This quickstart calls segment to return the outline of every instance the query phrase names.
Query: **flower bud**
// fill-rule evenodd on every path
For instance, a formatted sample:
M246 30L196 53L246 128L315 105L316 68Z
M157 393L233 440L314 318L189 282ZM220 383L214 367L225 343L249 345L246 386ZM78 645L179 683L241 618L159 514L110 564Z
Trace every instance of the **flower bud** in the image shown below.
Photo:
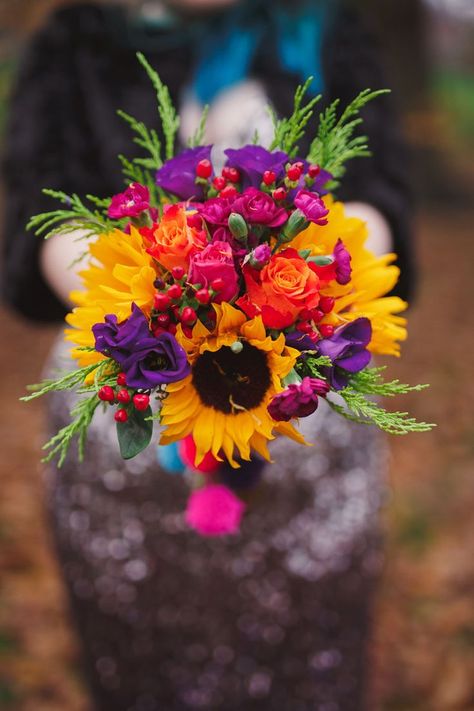
M241 241L245 241L248 235L248 227L246 222L244 218L239 213L232 212L229 216L228 221L228 225L230 230L232 234L237 240Z
M293 211L280 236L280 242L289 242L302 231L307 228L309 222L301 210L297 208L297 209Z
M251 267L259 270L263 268L270 260L271 256L271 249L268 244L264 243L256 247L249 255L248 261Z

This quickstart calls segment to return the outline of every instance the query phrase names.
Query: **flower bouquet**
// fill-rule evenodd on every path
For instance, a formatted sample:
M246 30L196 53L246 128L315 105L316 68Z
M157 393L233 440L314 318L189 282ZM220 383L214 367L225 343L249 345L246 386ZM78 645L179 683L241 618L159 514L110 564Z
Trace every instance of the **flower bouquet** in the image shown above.
M297 89L292 117L274 120L274 140L267 149L258 143L224 151L225 157L214 156L211 145L202 145L206 113L188 148L174 155L179 120L166 88L142 55L138 55L156 90L162 131L151 130L129 115L119 111L134 133L142 155L132 160L119 156L128 189L108 199L87 196L87 201L55 191L44 191L63 202L60 209L31 218L29 227L39 234L73 233L82 228L88 238L82 291L71 294L76 306L67 317L66 339L71 342L76 369L32 388L27 400L55 390L75 389L79 396L69 423L46 444L48 461L57 455L61 466L72 440L77 436L82 458L88 427L98 406L109 407L115 418L121 456L132 458L153 442L154 421L160 421L159 454L163 467L177 471L187 467L196 472L186 514L187 523L206 536L237 531L245 505L231 487L223 484L222 471L232 469L236 479L246 467L254 484L264 461L270 461L268 443L279 435L306 444L298 429L298 419L314 413L321 397L342 416L399 434L431 428L402 412L388 412L372 399L374 395L390 396L422 388L382 380L382 368L369 367L372 354L399 354L399 342L406 338L405 321L399 314L407 305L399 297L387 296L399 277L394 254L377 257L364 246L368 231L362 221L344 216L344 207L333 195L348 159L368 155L366 138L354 135L360 108L383 92L364 91L339 115L336 101L321 114L308 156L300 157L297 149L318 98L305 102L306 85Z

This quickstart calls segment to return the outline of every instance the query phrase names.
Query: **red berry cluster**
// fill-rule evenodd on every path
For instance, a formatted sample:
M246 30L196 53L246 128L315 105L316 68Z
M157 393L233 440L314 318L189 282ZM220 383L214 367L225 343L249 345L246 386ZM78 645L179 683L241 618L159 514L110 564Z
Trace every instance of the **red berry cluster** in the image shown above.
M326 323L320 323L324 317L333 310L335 303L335 298L328 296L321 296L318 307L313 309L305 309L300 312L298 321L296 325L296 330L309 336L314 343L323 338L327 338L332 336L334 332L334 326Z
M128 420L130 409L133 408L139 411L143 411L148 408L150 401L150 397L148 393L134 391L126 386L126 374L122 372L118 374L115 388L111 386L107 385L101 387L97 394L100 400L112 404L116 403L122 406L117 409L114 416L115 420L123 423Z
M200 183L208 185L209 191L209 197L216 195L223 198L232 198L236 196L238 192L237 186L241 180L240 172L235 168L227 166L223 168L221 174L214 177L211 185L209 182L213 172L213 168L211 162L207 159L203 159L196 165L196 180Z
M282 185L277 186L277 174L272 170L265 171L262 176L262 180L261 189L270 192L275 201L282 202L288 197L289 190L296 188L303 175L306 187L310 187L320 172L320 166L313 164L308 166L305 173L305 164L300 161L286 164L285 175Z
M224 281L220 277L213 280L208 288L197 288L193 285L187 283L187 277L182 267L174 267L171 272L168 281L157 279L154 284L158 290L154 297L154 307L151 313L151 328L154 334L158 335L166 331L174 335L177 329L178 324L181 324L185 335L191 338L192 328L199 317L203 321L213 323L216 317L210 306L215 297L224 288Z

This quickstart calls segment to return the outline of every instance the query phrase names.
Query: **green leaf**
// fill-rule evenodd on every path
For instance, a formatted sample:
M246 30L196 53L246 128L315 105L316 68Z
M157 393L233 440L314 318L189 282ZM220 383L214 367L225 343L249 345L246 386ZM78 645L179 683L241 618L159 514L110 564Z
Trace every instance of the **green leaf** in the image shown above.
M122 423L117 422L117 433L120 449L121 456L125 459L130 459L136 456L148 446L151 440L153 431L152 411L149 406L145 411L139 411L134 409L130 412L128 420Z

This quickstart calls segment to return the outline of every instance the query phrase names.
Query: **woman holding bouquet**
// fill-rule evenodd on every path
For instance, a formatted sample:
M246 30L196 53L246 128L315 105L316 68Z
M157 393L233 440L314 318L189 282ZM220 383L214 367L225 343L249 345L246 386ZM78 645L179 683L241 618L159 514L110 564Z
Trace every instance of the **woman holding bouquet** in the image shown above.
M282 709L298 711L366 708L367 651L372 593L380 565L378 518L386 456L384 444L374 431L339 420L323 407L305 423L305 435L318 446L306 450L279 440L271 451L276 463L262 473L249 468L239 480L250 505L240 536L217 539L201 539L185 528L180 514L188 487L182 477L166 474L149 451L127 463L121 460L114 441L114 423L105 415L92 426L84 464L69 456L62 470L48 470L48 495L60 557L81 639L94 702L99 710ZM233 2L229 0L182 0L178 2L132 3L128 6L76 5L55 14L32 42L24 58L14 97L6 161L5 298L26 317L40 321L59 320L78 277L64 268L83 250L80 242L54 238L45 244L23 230L29 216L49 208L39 189L44 184L70 193L110 195L121 190L116 154L131 154L130 133L114 112L118 106L152 126L156 124L153 92L134 55L141 49L169 89L182 114L181 142L194 132L202 105L210 103L206 140L219 148L249 144L256 130L264 144L272 134L264 104L270 103L281 116L290 113L295 87L311 74L315 77L311 91L346 104L363 88L385 86L370 39L351 11L317 2ZM397 250L402 268L401 291L405 297L411 282L406 169L389 102L383 99L367 108L365 126L375 158L352 163L338 196L350 201L346 212L366 218L375 251ZM72 403L69 397L59 393L50 400L50 428L54 431L65 422ZM60 345L52 360L56 365L65 354Z

